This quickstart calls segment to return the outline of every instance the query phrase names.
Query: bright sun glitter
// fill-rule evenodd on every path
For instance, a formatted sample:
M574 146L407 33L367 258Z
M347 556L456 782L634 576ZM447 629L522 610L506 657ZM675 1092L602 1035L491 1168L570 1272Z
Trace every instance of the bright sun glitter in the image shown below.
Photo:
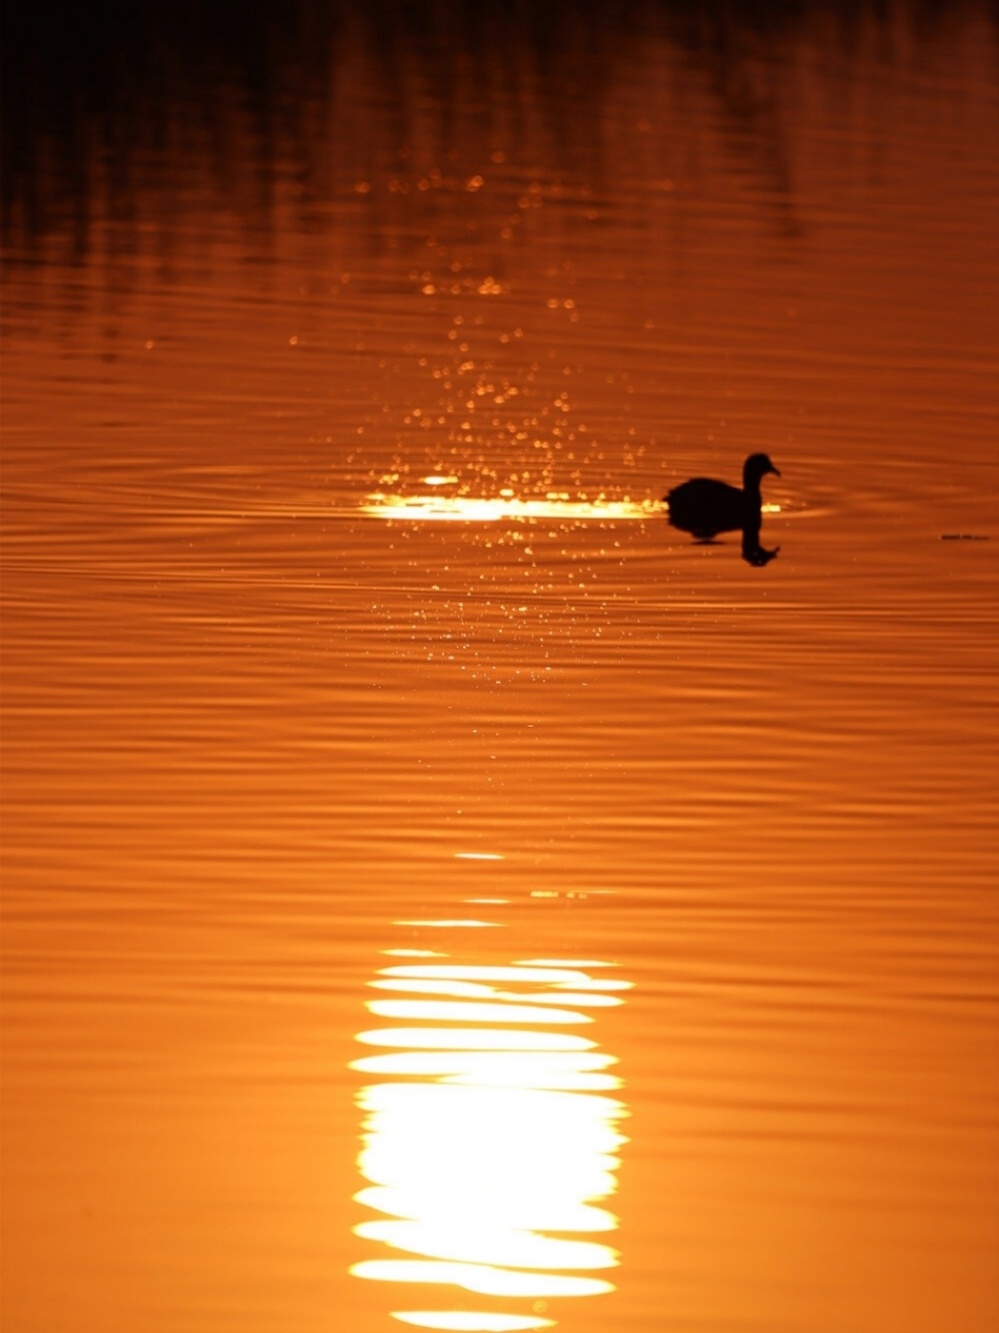
M661 506L655 501L635 502L629 499L611 500L601 496L593 500L571 499L563 492L553 493L541 498L520 499L509 490L494 498L477 498L469 496L442 494L436 489L455 482L455 478L435 475L423 478L424 484L435 488L435 493L406 495L377 492L368 496L361 509L364 514L374 518L413 521L492 522L503 520L526 521L539 519L583 521L631 521L647 519L659 512Z

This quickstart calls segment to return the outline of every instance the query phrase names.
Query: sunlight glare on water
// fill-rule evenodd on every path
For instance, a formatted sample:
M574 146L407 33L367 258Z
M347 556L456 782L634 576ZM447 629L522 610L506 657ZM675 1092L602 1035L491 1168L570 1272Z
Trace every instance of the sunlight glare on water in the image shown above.
M597 1051L570 1052L551 1048L524 1052L518 1023L593 1023L588 1015L548 1003L580 1004L567 985L604 982L572 967L500 966L437 962L383 967L369 986L408 989L412 994L473 992L482 999L475 1004L417 999L366 1002L367 1011L378 1017L464 1026L374 1030L357 1034L360 1043L406 1047L388 1056L361 1057L350 1064L359 1073L409 1080L368 1084L358 1098L366 1117L359 1171L371 1184L354 1196L357 1202L387 1217L358 1223L355 1235L382 1244L391 1252L423 1257L363 1259L351 1267L355 1277L396 1283L427 1282L498 1297L594 1296L613 1291L610 1281L582 1274L618 1267L618 1252L606 1243L577 1238L617 1230L617 1217L597 1202L616 1192L617 1151L625 1142L617 1127L627 1108L609 1092L623 1087L620 1078L599 1072L617 1061ZM620 1006L622 999L600 994L581 997L583 1006L601 1000ZM513 992L497 988L498 982L525 987ZM499 1025L485 1030L470 1025L483 1022Z
M543 499L521 499L510 493L491 499L431 494L391 496L377 492L369 496L362 507L362 513L384 519L477 522L492 522L500 520L607 520L620 521L649 519L660 507L653 502L611 501L603 498L573 501L565 494L547 496Z

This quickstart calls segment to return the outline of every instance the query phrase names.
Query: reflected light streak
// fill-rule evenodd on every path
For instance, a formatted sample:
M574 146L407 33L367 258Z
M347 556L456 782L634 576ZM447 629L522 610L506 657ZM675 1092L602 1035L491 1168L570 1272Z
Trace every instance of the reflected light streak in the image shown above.
M358 1072L385 1075L435 1077L439 1082L487 1086L509 1086L571 1091L613 1091L622 1087L618 1076L602 1072L617 1063L616 1057L600 1053L517 1052L503 1051L478 1052L470 1051L407 1051L361 1058L350 1063L350 1068Z
M562 1025L593 1023L592 1017L571 1010L505 1003L501 1010L491 1004L448 1000L385 1000L368 1000L365 1007L376 1016L397 1019L411 1019L417 1021L464 1022L487 1022L499 1020L512 1023L550 1023Z
M548 985L570 984L575 987L583 988L592 980L582 970L548 966L495 966L451 965L446 964L423 964L397 965L384 969L381 975L393 977L463 979L487 982L492 981L509 981Z
M396 957L401 957L442 958L447 956L439 951L409 948L395 948L382 951L385 956Z
M607 961L568 959L523 959L517 961L517 967L564 968L589 969L605 969L618 966ZM634 983L623 983L631 987Z
M450 996L456 998L493 1000L505 1003L522 1001L525 997L518 993L496 989L486 984L467 981L451 981L424 979L399 980L391 979L368 981L368 986L374 989ZM559 987L555 993L530 996L532 1005L573 1005L591 1007L617 1007L625 1002L620 997L597 993L572 992ZM598 983L597 989L602 992L605 985Z
M446 1333L513 1333L554 1327L554 1321L540 1317L477 1313L449 1312L428 1312L392 1312L392 1317L404 1323L418 1327L442 1330Z
M461 980L411 979L382 979L367 981L367 986L374 989L390 991L404 991L408 993L443 995L459 998L472 998L481 999L492 998L496 993L494 988L482 983Z
M422 921L395 921L396 925L418 926L422 930L499 930L499 921L477 921L475 917L462 918L457 917L452 920Z
M553 1030L571 1024L594 1024L600 1013L624 1001L600 991L630 984L592 977L588 965L458 964L438 957L432 962L385 965L368 985L404 995L365 1001L372 1016L405 1021L403 1026L370 1029L357 1034L358 1043L383 1050L351 1062L351 1069L377 1079L360 1090L356 1101L365 1118L357 1168L366 1184L354 1199L378 1215L356 1224L357 1238L383 1247L391 1257L367 1259L352 1266L351 1273L366 1280L443 1284L483 1296L531 1299L591 1296L612 1292L615 1285L597 1274L620 1265L619 1251L596 1236L617 1230L617 1216L601 1203L616 1193L620 1150L627 1140L618 1127L629 1111L616 1095L623 1082L608 1070L617 1060L588 1038ZM421 1327L487 1329L550 1327L554 1321L530 1314L458 1311L394 1311L394 1318Z
M434 493L410 495L397 495L377 492L368 496L360 508L363 513L374 518L416 521L494 522L501 520L527 521L540 519L574 521L628 521L643 520L662 514L663 506L655 501L634 502L628 499L615 501L600 497L592 501L583 499L571 500L562 493L541 498L523 499L510 495L486 498ZM435 478L432 484L442 485L451 480Z
M484 921L477 919L441 919L429 920L417 919L413 920L405 919L394 923L399 926L425 928L482 928L491 929L498 928L498 923Z
M623 991L633 989L633 983L624 980L605 978L592 978L580 983L580 988L593 992ZM588 1002L593 1003L596 998L591 995ZM561 994L561 985L559 989Z
M508 1032L495 1029L460 1029L441 1030L430 1028L397 1028L393 1029L376 1029L358 1033L355 1039L366 1045L444 1049L576 1051L593 1049L596 1043L574 1035L551 1034L528 1031Z
M383 1241L394 1248L433 1259L446 1259L520 1268L602 1269L618 1265L617 1252L611 1247L595 1243L546 1237L532 1232L518 1232L493 1225L469 1228L467 1219L458 1217L448 1225L431 1226L425 1217L415 1221L397 1219L369 1221L355 1226L355 1235Z
M600 1279L548 1274L521 1273L488 1266L426 1260L367 1260L352 1265L349 1271L356 1276L375 1280L431 1283L449 1285L487 1296L536 1298L563 1296L591 1296L614 1290L613 1284Z
M617 1229L617 1218L609 1210L569 1199L553 1200L547 1197L534 1200L532 1222L533 1227L562 1231L601 1232ZM371 1186L360 1191L354 1196L355 1200L380 1212L407 1219L449 1214L454 1202L450 1197L433 1197L433 1212L428 1214L426 1197L420 1192L409 1192L388 1186ZM491 1210L491 1219L494 1224L514 1219L523 1223L523 1212L516 1197L505 1212L498 1202Z

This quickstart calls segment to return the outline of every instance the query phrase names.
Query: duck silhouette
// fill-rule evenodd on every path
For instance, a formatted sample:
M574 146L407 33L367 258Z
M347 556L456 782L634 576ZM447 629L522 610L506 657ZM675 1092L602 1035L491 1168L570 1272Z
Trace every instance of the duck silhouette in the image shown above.
M743 467L743 485L742 490L717 479L698 477L685 482L669 491L664 499L669 511L669 521L671 525L694 536L699 541L712 541L719 533L740 530L743 536L743 556L750 564L763 565L776 555L778 548L769 552L759 545L759 534L762 520L760 483L763 476L770 473L781 475L766 454L759 453L748 456Z

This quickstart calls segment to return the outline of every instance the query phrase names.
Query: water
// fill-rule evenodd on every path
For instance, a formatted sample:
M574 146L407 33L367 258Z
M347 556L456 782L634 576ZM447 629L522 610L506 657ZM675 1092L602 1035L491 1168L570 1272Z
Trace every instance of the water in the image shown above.
M571 7L396 12L301 4L292 22L186 36L137 23L121 44L54 33L22 80L7 160L4 439L5 1327L14 1330L504 1329L985 1333L998 1319L997 709L996 30L985 9L796 12L766 25L750 9L686 16L651 4L586 25ZM766 568L742 562L738 534L699 545L667 526L660 497L693 474L738 479L743 457L760 449L782 470L764 480Z

